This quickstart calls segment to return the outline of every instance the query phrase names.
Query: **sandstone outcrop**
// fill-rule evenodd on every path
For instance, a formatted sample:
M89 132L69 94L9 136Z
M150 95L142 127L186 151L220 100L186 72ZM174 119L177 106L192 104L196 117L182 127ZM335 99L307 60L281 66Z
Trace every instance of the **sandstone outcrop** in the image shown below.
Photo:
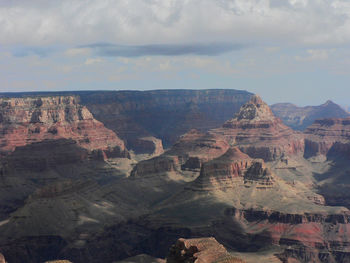
M256 95L251 98L251 100L241 107L240 111L236 114L235 118L225 122L222 128L211 130L210 133L223 136L230 145L239 147L244 152L253 158L261 158L267 161L272 161L284 157L296 155L302 155L304 148L304 139L302 134L294 131L282 123L281 120L274 116L270 108L259 96Z
M166 263L213 263L215 262L220 263L244 263L245 261L234 257L228 253L224 246L217 242L215 238L211 237L207 238L185 239L181 238L171 247Z
M186 169L193 170L200 169L202 163L206 162L220 156L226 152L230 145L225 141L223 137L207 133L201 133L196 130L191 130L180 138L166 154L169 155L178 156L182 163L182 169Z
M138 175L148 176L154 174L159 174L174 171L200 171L202 163L206 162L224 154L230 146L222 137L205 133L202 133L196 130L190 130L189 132L180 137L179 141L174 144L173 147L160 156L147 160L139 162L134 168L131 174L133 176L137 174Z
M100 152L103 157L129 157L128 153L124 145L123 141L118 138L114 132L104 127L103 124L95 119L87 108L78 104L76 97L70 96L60 96L56 97L32 97L22 98L0 99L0 154L4 156L14 151L18 147L47 140L70 139L74 141L81 147L91 152Z
M236 147L232 148L229 148L226 153L219 157L203 164L201 170L199 177L192 183L191 189L201 190L222 189L235 187L238 183L242 182L244 176L248 168L252 165L253 161L249 156L243 153Z
M167 172L173 172L178 170L179 168L179 161L177 157L173 156L169 156L165 155L166 156L161 156L155 157L151 159L139 162L134 168L129 176L134 177L144 177L156 175L162 175Z
M252 165L248 168L244 176L244 179L245 183L249 183L248 182L252 183L256 182L263 186L269 186L273 185L275 180L270 169L266 167L263 161L254 161Z
M280 103L272 105L271 108L274 114L278 117L288 126L294 129L299 130L303 130L312 125L314 121L318 119L331 118L345 118L350 116L348 112L330 100L319 106L313 106L299 107L293 104L287 103Z

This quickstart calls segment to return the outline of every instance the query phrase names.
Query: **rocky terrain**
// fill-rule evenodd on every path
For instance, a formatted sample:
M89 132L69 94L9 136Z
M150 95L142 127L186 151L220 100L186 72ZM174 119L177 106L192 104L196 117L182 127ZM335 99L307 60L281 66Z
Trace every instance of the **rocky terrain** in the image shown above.
M294 131L282 123L282 122L279 118L275 117L268 105L258 96L253 96L252 99L243 106L234 118L224 123L223 127L209 131L212 133L223 136L227 142L233 145L237 145L242 151L255 158L261 158L267 161L271 161L289 156L300 155L304 150L304 139L302 134Z
M305 130L306 138L305 156L308 157L322 155L332 158L332 156L338 159L341 158L349 158L350 148L349 150L350 140L350 117L341 119L338 118L322 119L317 120L310 126Z
M349 174L350 144L350 118L342 118L344 119L334 118L316 120L313 125L312 125L305 130L305 150L304 157L316 160L321 159L325 159L333 165L328 170L321 174L317 174L315 178L319 181L320 191L330 205L342 205L350 208L350 196L349 191L350 187Z
M214 262L241 263L245 263L245 261L234 257L226 250L224 246L220 244L213 238L209 238L185 239L181 238L170 248L170 252L167 258L167 263L198 262Z
M336 118L317 121L303 133L291 129L282 122L259 96L252 96L219 127L187 130L169 149L164 151L159 137L152 134L134 137L136 150L130 154L119 137L96 119L74 96L60 97L3 99L0 140L2 153L0 175L0 251L10 263L25 262L41 262L64 259L74 262L165 262L204 262L349 262L350 256L350 214L348 200L348 167L349 120ZM51 133L53 126L58 132Z
M76 142L78 146L91 151L100 151L102 155L107 155L117 157L124 157L128 156L124 143L115 133L108 129L100 122L95 119L86 107L79 105L76 98L71 96L61 97L56 97L20 98L4 99L0 99L0 131L1 135L0 142L0 155L6 155L13 151L18 147L47 140L70 139Z
M162 140L163 144L167 148L177 141L180 136L192 129L197 129L201 131L206 131L212 128L218 127L237 112L242 105L249 100L252 94L246 91L234 90L210 89L212 90L164 90L142 91L86 91L66 92L46 93L42 92L32 93L0 93L0 97L14 97L40 95L74 95L80 97L80 103L88 108L97 120L103 122L105 126L118 134L126 143L127 149L134 149L137 151L139 143L139 138L152 136Z
M271 108L273 112L277 117L281 118L284 123L290 127L297 130L303 130L309 126L312 125L315 120L325 118L345 118L350 116L349 112L348 112L338 105L333 102L329 100L322 105L316 106L311 106L299 107L293 104L287 103L280 103L272 105Z

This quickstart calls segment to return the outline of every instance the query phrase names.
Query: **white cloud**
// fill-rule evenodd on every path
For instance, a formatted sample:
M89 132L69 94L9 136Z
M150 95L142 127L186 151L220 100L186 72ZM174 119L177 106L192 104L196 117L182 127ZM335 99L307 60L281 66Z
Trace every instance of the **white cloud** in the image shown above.
M87 60L86 58L85 65L89 65L87 66L100 63L104 61L103 59L99 58L88 58Z
M27 1L11 1L5 0L0 5L0 43L9 45L16 44L37 46L55 44L81 45L98 42L104 42L139 45L157 43L171 43L212 42L232 42L265 43L303 45L344 44L350 41L350 3L346 0L291 0L287 1L279 0L137 0L130 1L124 0L113 1L109 0L72 0L50 1L35 0Z
M77 56L86 56L91 54L91 49L87 48L73 48L69 49L65 51L65 55L70 57Z
M301 61L315 61L326 60L329 58L329 54L335 51L336 50L318 49L310 49L306 51L308 53L304 56L295 56L296 60Z

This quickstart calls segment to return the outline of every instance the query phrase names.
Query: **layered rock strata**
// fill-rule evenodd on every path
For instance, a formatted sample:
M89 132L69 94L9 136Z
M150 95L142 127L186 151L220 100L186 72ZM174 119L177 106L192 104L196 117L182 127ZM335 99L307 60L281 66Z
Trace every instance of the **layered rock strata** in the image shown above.
M255 239L261 242L267 242L281 246L286 248L279 256L283 262L294 262L291 260L297 260L297 262L346 262L350 254L349 250L350 244L348 240L347 233L350 229L350 216L349 211L335 214L319 213L306 213L300 214L284 213L273 211L257 211L252 209L248 210L227 209L224 213L228 216L234 216L239 222L243 223L248 234L255 236Z
M317 120L309 127L305 131L306 138L305 141L305 157L310 157L319 155L342 157L350 157L350 118L340 119L336 119L323 119Z
M14 151L18 147L47 140L70 139L74 141L81 147L88 150L89 152L100 151L105 158L110 157L128 157L128 153L122 140L120 140L114 132L104 127L103 124L95 119L87 108L78 104L76 97L70 96L58 97L33 97L24 98L0 99L0 155L6 155Z
M272 111L266 103L262 101L260 97L256 95L244 105L241 108L234 118L224 123L222 128L211 130L210 133L211 133L223 136L230 145L237 146L244 152L253 158L261 158L267 161L272 161L287 156L302 155L304 148L304 139L302 134L294 131L282 123L282 121L273 115Z
M274 182L271 170L265 167L264 160L258 159L253 159L240 151L237 147L234 147L229 149L226 153L219 157L203 164L201 170L199 177L191 184L190 188L193 190L209 190L233 188L239 188L240 185L252 183L257 183L262 186L272 186Z
M134 168L131 174L132 176L137 175L148 176L154 174L160 174L173 171L194 171L199 172L202 164L203 163L213 159L225 153L229 147L229 145L222 137L209 134L202 133L196 130L191 130L180 138L178 142L174 144L172 148L159 156L145 161L139 162Z

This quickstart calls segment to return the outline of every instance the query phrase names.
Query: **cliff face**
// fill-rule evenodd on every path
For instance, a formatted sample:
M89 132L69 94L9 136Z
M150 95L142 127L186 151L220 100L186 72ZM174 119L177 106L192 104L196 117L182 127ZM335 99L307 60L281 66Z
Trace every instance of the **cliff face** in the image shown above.
M252 159L238 150L237 148L230 148L225 154L209 162L203 164L201 170L200 174L190 187L190 189L199 191L222 190L230 190L230 188L238 189L240 184L250 188L250 185L255 184L260 188L272 187L275 181L272 174L271 170L267 168L263 160L259 159Z
M346 118L342 119L330 118L332 119L321 119L317 120L309 127L305 131L306 136L305 143L305 157L310 157L320 155L324 155L330 158L334 157L339 158L345 158L350 157L350 118Z
M309 126L312 125L315 120L325 118L345 118L350 116L350 114L338 105L330 101L328 101L323 104L318 106L313 106L299 107L295 105L288 103L280 103L272 105L271 108L275 115L281 119L285 124L294 129L299 130L303 130Z
M128 149L137 149L138 139L144 137L153 136L162 140L165 147L168 147L178 140L179 136L194 128L203 131L213 128L218 127L237 112L242 105L253 95L249 92L236 90L164 90L142 91L81 91L44 93L46 92L26 93L0 93L0 96L15 97L39 95L49 96L74 95L79 96L81 104L86 106L96 119L104 123L105 126L117 133L120 138L124 140Z
M18 147L47 140L68 139L75 141L77 145L91 152L96 151L101 151L103 156L127 157L128 153L124 145L123 141L118 138L114 132L104 127L103 124L95 119L87 108L78 104L77 98L70 96L60 97L24 98L0 99L0 154L5 155L14 151Z
M201 133L196 130L192 130L180 137L179 141L174 144L173 147L160 156L147 160L138 163L134 168L131 175L141 175L147 177L155 175L163 175L168 172L177 171L179 172L184 171L199 171L201 167L202 163L209 161L225 153L229 147L229 145L222 137Z
M140 165L151 167L156 167L159 161L163 162L174 158L177 159L182 170L200 170L203 163L214 159L222 155L231 147L236 147L241 151L253 158L259 158L265 161L273 161L296 156L302 156L304 151L304 135L289 128L282 123L280 119L276 118L266 103L264 103L259 96L253 96L250 101L242 106L234 118L224 123L222 128L212 129L205 133L202 133L196 130L192 130L185 134L166 152L162 156L169 156L165 159L159 158L145 161L138 164L135 168L140 175L142 169Z
M242 223L247 230L248 234L255 236L256 240L260 240L260 242L270 242L287 248L278 257L284 262L295 262L292 260L297 260L297 262L347 262L347 259L350 255L348 251L350 245L346 234L349 229L349 213L332 214L312 213L294 214L269 211L263 211L227 209L225 212L227 216L232 216Z
M235 113L236 113L243 104L248 101L252 94L246 91L230 90L155 90L153 91L126 91L86 93L80 93L81 101L93 113L96 118L104 123L109 128L116 132L121 138L127 142L127 147L132 149L137 138L148 136L153 136L162 140L165 147L168 147L177 141L180 136L193 128L203 131L213 128L218 127Z

